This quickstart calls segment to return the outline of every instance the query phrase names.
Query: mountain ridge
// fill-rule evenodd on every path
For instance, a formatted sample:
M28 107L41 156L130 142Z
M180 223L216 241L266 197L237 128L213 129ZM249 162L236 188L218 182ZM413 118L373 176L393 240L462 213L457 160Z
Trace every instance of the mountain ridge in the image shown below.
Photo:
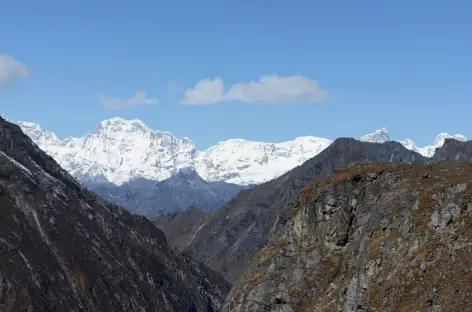
M127 120L116 117L99 123L95 130L82 137L60 140L54 133L42 129L38 124L27 122L17 122L26 134L30 136L37 145L54 158L68 171L81 181L108 182L119 185L137 178L161 181L166 179L186 168L193 168L204 179L210 182L220 181L242 185L260 184L278 177L318 154L334 141L328 139L310 136L298 137L291 141L275 143L259 142L240 139L231 139L219 142L204 151L198 151L192 141L187 137L180 139L165 131L152 130L140 120L136 119ZM432 157L436 149L443 145L445 137L462 141L466 140L465 136L442 133L437 136L434 146L418 147L409 138L399 142L408 149L413 150L427 157ZM386 127L361 137L361 141L382 143L390 139Z
M360 141L350 138L338 138L330 146L314 157L276 179L256 186L249 190L242 191L213 214L212 218L206 222L185 250L214 270L223 274L230 282L234 282L248 267L250 262L263 246L272 232L276 230L275 225L284 206L291 198L295 191L303 187L315 179L322 178L331 173L347 166L368 162L384 162L423 164L428 159L413 151L408 150L398 142L390 141L380 144Z
M197 206L204 211L211 211L218 208L233 197L242 190L248 187L222 182L209 182L202 179L193 169L187 168L181 170L176 174L161 182L139 178L129 182L124 183L118 186L110 183L90 183L85 185L91 190L113 203L123 206L133 213L141 214L147 217L154 217L169 212L177 212L185 210L190 206Z

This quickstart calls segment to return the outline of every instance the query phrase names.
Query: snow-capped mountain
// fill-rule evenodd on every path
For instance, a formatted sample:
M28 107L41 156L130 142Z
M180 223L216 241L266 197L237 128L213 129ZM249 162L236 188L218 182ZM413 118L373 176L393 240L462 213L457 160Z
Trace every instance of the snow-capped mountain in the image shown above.
M315 156L332 143L329 139L313 137L299 137L292 141L280 143L273 143L255 142L238 139L233 139L218 143L207 150L198 153L195 164L197 172L205 179L209 181L223 181L238 184L259 184L273 179L281 175Z
M177 173L181 169L194 166L194 161L196 154L195 145L187 138L179 139L167 132L154 131L149 128L140 120L125 120L118 118L114 118L101 122L94 131L81 138L71 138L61 141L53 133L43 130L39 125L22 122L17 123L28 136L42 149L51 156L63 167L80 180L88 180L110 182L119 185L130 180L141 178L157 180L164 180Z
M167 132L155 131L149 128L141 120L126 120L119 118L113 118L101 122L94 131L83 137L61 140L53 133L42 129L39 125L27 122L17 122L24 132L42 149L73 175L82 181L109 182L119 185L138 178L162 181L178 173L181 169L192 168L203 178L208 181L221 181L243 185L257 184L270 180L286 172L319 153L330 144L331 140L312 137L301 137L289 142L276 143L253 142L240 139L228 140L217 144L207 150L198 152L190 139L186 138L180 139Z
M84 137L61 140L53 133L43 129L37 124L26 122L16 122L34 142L74 176L83 181L102 182L110 182L117 185L140 178L162 181L187 168L194 169L204 180L213 182L219 181L243 185L259 184L268 181L281 175L315 156L332 143L329 139L314 137L299 137L292 141L277 143L254 142L241 139L232 139L218 143L205 151L197 151L191 140L187 138L179 139L170 133L152 130L139 120L126 120L119 118L113 118L99 123L96 129ZM432 146L417 147L415 143L408 139L399 142L408 149L413 150L427 157L432 157L436 148L442 146L446 138L452 138L461 141L467 140L462 134L451 135L441 132ZM359 140L367 142L382 143L391 140L385 127L372 133L362 136Z
M414 141L408 138L397 142L401 143L405 148L414 151L426 157L431 157L434 155L436 148L442 147L446 139L454 139L458 141L467 141L467 138L463 135L460 134L450 135L447 133L441 133L437 136L433 145L422 147L417 147ZM359 140L364 142L381 143L391 141L386 128L383 128L378 130L373 133L362 136Z
M382 128L378 130L377 130L373 133L362 136L359 140L363 142L380 143L384 143L391 140L388 134L388 130L386 128Z
M450 135L447 133L442 133L437 136L435 141L433 145L422 147L417 147L415 143L411 139L406 139L402 141L398 141L406 148L415 151L426 157L431 157L435 154L436 148L442 147L446 139L453 139L464 142L468 140L466 137L460 134Z

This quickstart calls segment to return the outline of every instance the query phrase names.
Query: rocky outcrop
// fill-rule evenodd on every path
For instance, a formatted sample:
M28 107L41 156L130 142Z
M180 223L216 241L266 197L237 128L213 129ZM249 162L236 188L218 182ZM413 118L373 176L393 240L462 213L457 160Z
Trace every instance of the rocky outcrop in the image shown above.
M218 274L192 259L185 253L168 243L163 233L144 217L133 215L121 208L103 200L95 194L87 191L52 159L40 150L18 127L0 118L0 311L214 311L218 311L231 285Z
M318 180L297 192L292 202L284 207L276 223L277 229L252 263L250 268L231 290L224 307L224 311L472 311L472 253L471 249L472 231L470 224L472 217L472 165L445 163L427 166L385 164L362 166L339 171L325 179Z
M337 140L315 157L280 177L267 183L257 186L250 190L241 191L238 195L216 212L212 218L200 229L186 250L212 268L217 271L223 273L228 280L235 281L249 266L252 259L265 245L269 236L276 228L282 209L291 199L295 191L305 186L313 180L327 175L343 167L366 162L399 163L409 163L420 164L425 162L426 158L415 152L406 149L398 142L388 142L381 144L362 142L352 139L342 138Z

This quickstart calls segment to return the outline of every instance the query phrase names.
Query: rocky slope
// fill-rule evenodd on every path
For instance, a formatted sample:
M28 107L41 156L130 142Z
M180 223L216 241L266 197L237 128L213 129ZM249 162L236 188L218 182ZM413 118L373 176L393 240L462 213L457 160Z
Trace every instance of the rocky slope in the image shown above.
M229 290L230 284L217 274L168 243L163 233L144 217L132 215L125 210L106 202L96 195L85 190L50 157L45 154L16 126L0 118L0 311L216 311L221 307L223 299Z
M165 233L168 239L182 248L186 248L192 241L195 236L208 220L213 216L214 212L206 212L194 206L190 206L184 212L174 212L156 217L151 219L154 224Z
M388 142L381 144L362 142L352 139L342 138L337 140L319 154L302 165L274 180L255 187L253 189L241 191L238 195L216 212L212 218L200 229L186 250L215 270L224 274L228 280L235 281L248 267L251 260L266 243L267 239L274 230L274 226L279 218L281 210L293 196L294 192L315 179L323 177L343 167L364 162L403 163L423 163L427 160L420 155L403 147L399 142Z
M88 188L113 203L123 206L133 213L141 214L149 217L153 217L165 213L182 211L192 205L198 206L205 211L211 211L218 208L239 193L244 187L239 185L222 182L208 182L202 179L194 170L188 169L184 169L171 177L161 182L152 181L140 178L117 186L110 183L93 183L87 184Z
M223 311L468 311L472 310L472 253L471 249L472 231L470 224L472 220L472 165L444 163L430 166L401 165L388 164L363 166L339 171L325 179L318 180L299 191L292 202L284 207L275 225L277 229L267 244L253 261L250 268L231 290Z

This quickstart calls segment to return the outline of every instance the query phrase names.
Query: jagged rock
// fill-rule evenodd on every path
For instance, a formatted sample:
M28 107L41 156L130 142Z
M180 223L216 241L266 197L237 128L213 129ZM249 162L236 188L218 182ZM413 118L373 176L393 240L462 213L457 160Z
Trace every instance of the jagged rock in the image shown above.
M321 180L317 180L298 192L282 210L277 222L281 226L270 237L268 242L252 262L250 267L235 285L226 300L223 311L277 311L288 305L294 311L472 311L472 287L470 269L472 230L470 224L472 213L469 209L472 201L472 164L446 164L428 166L381 164L355 167L339 171ZM327 202L335 199L336 204L328 220L323 213ZM375 185L371 181L371 172L375 172L377 177ZM422 179L426 172L430 175L430 179ZM357 200L354 208L351 204L353 199Z

